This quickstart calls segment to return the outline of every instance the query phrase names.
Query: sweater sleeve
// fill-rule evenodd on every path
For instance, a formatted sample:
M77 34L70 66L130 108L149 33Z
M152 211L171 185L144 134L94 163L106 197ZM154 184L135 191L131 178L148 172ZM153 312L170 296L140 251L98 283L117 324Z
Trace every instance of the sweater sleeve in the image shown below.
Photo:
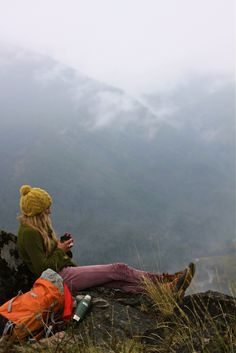
M25 229L24 234L24 248L32 264L32 271L37 277L41 275L42 272L48 268L50 268L57 272L61 270L63 267L70 266L75 266L75 265L70 258L63 250L59 248L55 248L51 254L47 256L46 255L44 248L43 240L40 234L36 230L30 229Z

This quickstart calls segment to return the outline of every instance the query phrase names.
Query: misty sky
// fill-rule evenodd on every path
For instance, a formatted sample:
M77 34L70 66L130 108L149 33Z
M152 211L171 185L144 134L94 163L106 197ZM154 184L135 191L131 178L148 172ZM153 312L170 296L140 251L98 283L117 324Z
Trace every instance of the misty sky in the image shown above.
M157 90L168 89L192 76L202 74L230 74L234 78L234 64L235 60L234 43L235 39L234 24L235 11L234 6L235 0L58 0L0 0L0 46L15 46L32 50L38 53L49 55L63 63L77 69L81 73L136 94L151 92Z

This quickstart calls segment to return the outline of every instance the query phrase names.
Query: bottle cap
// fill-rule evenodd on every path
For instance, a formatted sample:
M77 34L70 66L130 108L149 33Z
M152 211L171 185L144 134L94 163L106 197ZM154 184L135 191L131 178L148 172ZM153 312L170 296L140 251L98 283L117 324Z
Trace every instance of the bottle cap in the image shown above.
M73 317L73 319L77 321L77 323L80 319L80 317L79 316L75 314Z

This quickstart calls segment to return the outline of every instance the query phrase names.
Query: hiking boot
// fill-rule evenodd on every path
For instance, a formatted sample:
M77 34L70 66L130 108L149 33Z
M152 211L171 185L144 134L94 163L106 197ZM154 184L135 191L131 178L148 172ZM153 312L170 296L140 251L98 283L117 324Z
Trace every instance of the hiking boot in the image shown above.
M185 270L182 276L180 276L176 284L175 288L175 292L178 298L181 299L183 298L186 290L189 286L195 273L195 264L191 262Z

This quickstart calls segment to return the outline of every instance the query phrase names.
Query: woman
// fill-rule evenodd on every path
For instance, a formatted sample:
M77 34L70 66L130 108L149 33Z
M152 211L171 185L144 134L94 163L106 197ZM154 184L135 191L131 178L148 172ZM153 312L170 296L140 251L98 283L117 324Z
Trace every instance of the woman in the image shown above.
M37 278L45 269L50 268L54 270L60 274L71 290L76 291L92 287L101 286L111 288L117 288L123 290L124 292L137 293L143 292L142 279L147 278L164 286L170 287L175 293L186 290L194 274L194 265L190 264L185 270L172 274L159 274L142 271L132 268L123 263L119 263L104 265L78 266L71 260L70 251L72 245L73 239L71 238L63 242L58 240L53 228L50 217L52 200L51 196L44 190L39 188L33 188L28 185L23 185L20 189L20 204L21 214L18 218L20 224L18 232L18 247L20 255L30 270Z

